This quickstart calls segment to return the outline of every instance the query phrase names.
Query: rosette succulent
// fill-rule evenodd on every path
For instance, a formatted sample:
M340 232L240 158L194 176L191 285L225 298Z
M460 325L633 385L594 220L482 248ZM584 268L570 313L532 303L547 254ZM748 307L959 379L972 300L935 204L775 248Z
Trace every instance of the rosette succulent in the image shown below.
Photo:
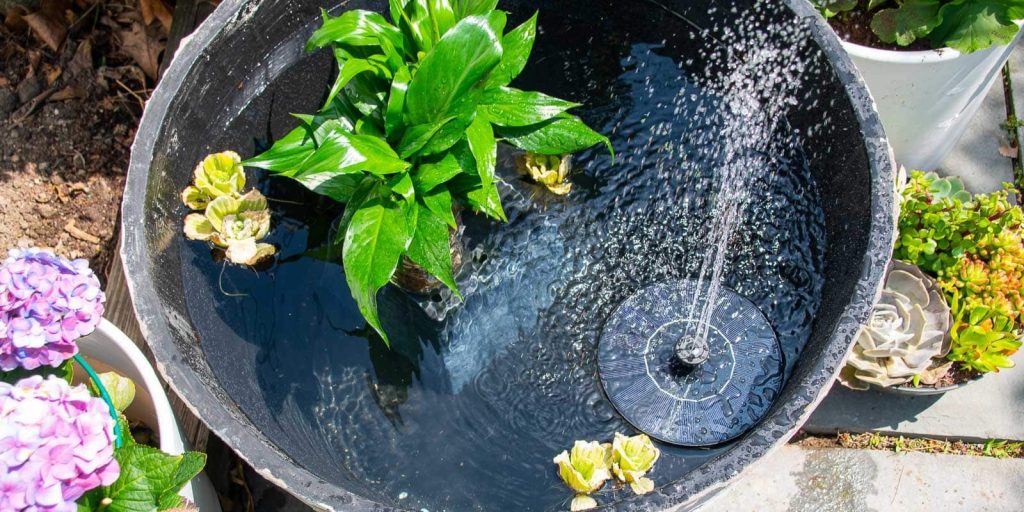
M208 155L194 170L194 184L186 188L182 193L182 200L185 205L194 210L204 210L211 201L223 196L236 197L240 195L246 181L240 156L234 152L229 151Z
M0 370L10 371L20 367L30 371L43 366L57 367L77 353L76 339L92 332L102 319L104 297L98 278L89 268L86 260L68 261L48 251L37 249L11 250L9 256L0 267Z
M934 360L946 356L950 347L950 308L946 303L937 282L912 265L894 260L890 266L882 296L873 310L868 323L860 329L854 349L839 379L843 384L854 389L867 389L869 384L885 387L903 384L916 379L932 385L942 376L943 370L934 371L935 367L944 368Z
M114 421L106 404L100 399L92 397L84 386L71 386L64 380L54 376L47 377L33 376L12 384L0 382L0 511L72 512L77 510L76 500L91 489L113 484L119 475L120 469L114 454Z
M656 447L648 436L644 434L628 437L616 432L612 447L613 474L621 481L629 484L634 492L639 495L645 494L654 490L654 481L644 476L653 468L660 455L660 450Z
M602 488L606 481L612 477L612 445L607 443L576 441L571 451L564 451L554 458L553 462L558 466L560 477L567 486L577 493L572 503L571 510L575 511L586 510L597 506L596 501L588 495Z
M258 190L251 190L245 195L238 197L227 195L217 197L208 204L204 214L193 213L186 217L184 230L186 237L192 240L208 241L225 250L225 257L234 264L255 265L274 254L276 250L272 244L258 243L268 235L270 228L270 214L265 197Z
M567 181L570 170L571 157L567 156L545 155L529 153L525 153L519 158L518 163L520 172L534 182L543 186L555 195L567 195L571 190L572 183Z

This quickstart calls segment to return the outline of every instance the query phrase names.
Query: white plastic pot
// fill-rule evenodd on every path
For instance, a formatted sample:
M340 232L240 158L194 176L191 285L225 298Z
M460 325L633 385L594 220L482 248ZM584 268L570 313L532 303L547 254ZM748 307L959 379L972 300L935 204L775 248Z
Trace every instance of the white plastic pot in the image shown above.
M922 51L896 51L876 49L845 42L844 46L862 75L877 105L879 115L895 154L897 163L910 169L935 170L956 145L980 107L987 93L997 79L1013 48L1021 37L1020 30L1011 44L964 54L950 48Z
M186 451L187 446L166 394L155 372L142 352L128 337L112 324L104 319L94 332L78 341L80 353L100 373L112 370L134 381L136 385L136 398L124 414L129 418L140 421L154 430L159 435L160 449L167 453L177 455ZM205 473L201 473L182 489L181 495L198 506L201 512L221 512L217 495ZM76 371L75 381L83 381L87 378L83 372Z

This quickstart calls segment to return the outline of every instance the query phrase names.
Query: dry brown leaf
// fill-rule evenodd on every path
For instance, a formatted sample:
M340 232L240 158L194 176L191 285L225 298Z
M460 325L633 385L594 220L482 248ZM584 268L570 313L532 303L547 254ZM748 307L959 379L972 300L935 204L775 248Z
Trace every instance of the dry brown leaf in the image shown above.
M47 86L53 85L56 80L62 75L63 71L60 67L55 67L47 65L44 68L44 73L46 80Z
M52 102L83 98L87 96L85 92L79 87L75 85L69 85L58 91L48 98L48 101Z
M148 77L156 80L159 68L159 56L166 44L159 39L159 27L151 27L147 29L140 21L132 22L131 29L118 31L117 34L121 41L121 50L135 61Z
M998 149L999 153L1003 156L1007 158L1016 158L1019 153L1019 148L1008 145L1000 145Z
M93 70L92 55L92 45L91 40L85 38L78 46L73 57L68 65L68 72L72 77L80 75L84 73L91 73Z
M173 16L171 12L163 2L162 0L139 0L139 3L143 21L147 26L152 24L154 19L158 19L164 30L164 34L168 34L171 28Z
M22 16L24 20L29 26L35 35L53 51L57 51L63 42L67 34L67 31L63 21L41 12Z

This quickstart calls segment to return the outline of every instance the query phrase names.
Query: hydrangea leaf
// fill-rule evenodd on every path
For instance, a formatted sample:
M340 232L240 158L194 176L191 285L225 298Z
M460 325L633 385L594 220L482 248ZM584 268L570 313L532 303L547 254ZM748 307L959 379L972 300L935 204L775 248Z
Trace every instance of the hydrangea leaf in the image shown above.
M969 53L998 45L1005 45L1012 41L1019 29L1009 14L1009 2L997 0L964 0L945 4L940 11L942 22L928 35L935 46L949 46L963 53Z
M890 44L895 43L901 46L908 46L918 39L926 36L930 33L942 22L942 18L939 14L941 5L940 0L905 0L897 8L884 9L875 14L871 22L871 27L873 31L882 41Z

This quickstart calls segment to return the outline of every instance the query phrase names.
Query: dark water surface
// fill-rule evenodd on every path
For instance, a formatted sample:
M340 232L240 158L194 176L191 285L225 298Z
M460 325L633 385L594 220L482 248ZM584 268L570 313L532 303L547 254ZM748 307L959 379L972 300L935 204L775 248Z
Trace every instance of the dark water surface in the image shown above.
M556 2L541 14L539 41L527 73L515 84L584 103L584 119L613 139L617 161L596 148L576 156L573 194L557 199L517 179L503 149L503 199L510 222L504 225L465 212L463 241L466 264L457 277L466 302L455 305L447 295L417 300L390 286L380 296L380 310L395 349L372 339L349 294L341 266L305 255L323 245L341 208L286 181L250 171L250 177L273 202L274 228L270 241L281 247L277 264L262 272L214 263L205 244L188 242L183 249L184 274L206 277L186 283L189 308L215 308L217 315L192 314L212 369L245 413L300 464L328 480L363 482L369 496L408 509L541 511L566 508L572 493L560 483L551 459L577 439L610 440L615 432L632 433L604 396L597 373L596 346L605 320L624 299L647 284L694 276L708 252L709 215L720 183L718 170L742 150L758 165L745 174L751 202L727 250L725 284L753 301L770 321L783 347L788 374L806 341L819 300L825 240L818 195L795 135L781 125L761 149L733 148L718 136L732 120L721 112L721 94L699 82L702 64L692 58L704 44L677 21L663 21L651 28L632 29L613 8L600 2L593 13L560 13ZM210 151L233 148L252 155L254 142L290 129L288 111L313 111L331 71L324 58L310 58L281 75L211 146ZM666 447L652 475L657 484L680 479L722 450ZM601 503L613 502L618 491L608 487L597 497Z

